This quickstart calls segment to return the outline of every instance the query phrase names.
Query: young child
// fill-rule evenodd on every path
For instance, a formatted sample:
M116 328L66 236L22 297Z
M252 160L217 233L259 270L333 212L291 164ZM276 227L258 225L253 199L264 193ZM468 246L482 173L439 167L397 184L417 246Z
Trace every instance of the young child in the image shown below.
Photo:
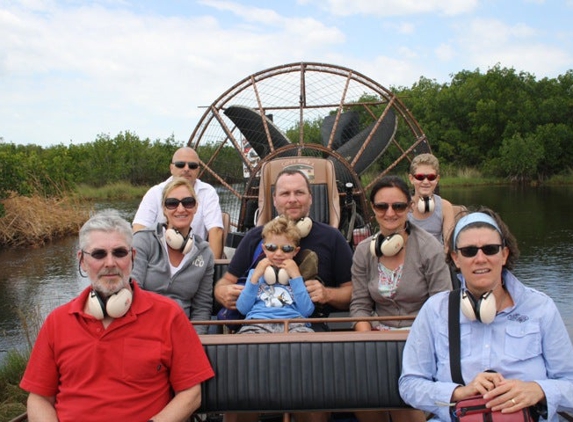
M299 268L293 259L300 249L300 232L294 223L285 217L281 216L272 220L264 226L262 231L264 258L249 272L246 284L237 301L237 309L249 319L276 319L307 318L314 312L314 305L307 291ZM284 331L284 323L267 323L263 324L245 324L237 333L271 333ZM290 323L289 332L314 332L305 323Z

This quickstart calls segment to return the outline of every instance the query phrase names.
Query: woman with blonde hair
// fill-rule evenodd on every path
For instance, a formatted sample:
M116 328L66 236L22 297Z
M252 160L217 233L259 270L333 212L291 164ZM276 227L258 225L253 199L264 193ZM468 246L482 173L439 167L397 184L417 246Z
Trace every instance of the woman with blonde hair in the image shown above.
M171 298L177 301L192 321L210 320L213 301L212 297L214 264L214 257L208 242L192 232L190 226L197 209L198 202L192 185L187 179L176 177L166 185L163 191L162 206L166 220L165 224L159 223L154 227L141 230L134 234L134 247L137 251L132 272L132 276L143 289L152 291ZM198 325L195 330L201 334L206 333L208 326Z

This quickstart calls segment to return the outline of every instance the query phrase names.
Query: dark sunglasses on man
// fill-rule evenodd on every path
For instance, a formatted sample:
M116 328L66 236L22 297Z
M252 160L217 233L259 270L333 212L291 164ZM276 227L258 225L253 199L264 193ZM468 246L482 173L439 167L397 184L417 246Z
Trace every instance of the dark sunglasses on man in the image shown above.
M199 168L199 163L195 162L176 161L172 163L174 166L180 169L182 169L187 165L190 170L194 170L198 168Z
M107 250L103 249L95 249L90 252L83 250L82 249L82 253L89 255L93 258L97 260L101 260L107 257L109 252L115 258L123 258L127 256L130 252L130 250L126 248L121 247L119 248L115 248L108 252Z

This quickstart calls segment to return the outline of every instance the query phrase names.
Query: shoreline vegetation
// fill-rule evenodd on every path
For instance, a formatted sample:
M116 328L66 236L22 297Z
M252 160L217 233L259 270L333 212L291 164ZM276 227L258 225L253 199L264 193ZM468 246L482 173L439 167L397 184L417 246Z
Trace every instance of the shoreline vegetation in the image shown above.
M97 202L129 200L138 200L143 196L150 186L135 186L127 182L118 182L100 187L93 187L86 185L79 185L75 190L54 196L48 196L37 193L27 196L11 193L6 199L0 200L0 204L4 209L5 213L0 219L0 249L27 247L40 247L52 241L71 235L77 234L81 226L89 217ZM453 187L489 185L509 185L513 183L503 178L483 177L479 171L474 169L459 170L453 175L443 174L440 181L440 187ZM565 176L554 176L542 183L536 182L530 182L530 186L544 186L568 184L573 184L573 172ZM365 175L365 183L375 175Z
M110 200L125 200L141 198L147 190L147 186L133 186L128 183L116 183L99 188L83 185L78 187L76 191L51 197L39 194L24 196L12 193L5 199L0 201L5 211L4 217L0 217L0 248L40 247L52 241L71 235L76 235L81 227L89 217L94 208L94 203Z

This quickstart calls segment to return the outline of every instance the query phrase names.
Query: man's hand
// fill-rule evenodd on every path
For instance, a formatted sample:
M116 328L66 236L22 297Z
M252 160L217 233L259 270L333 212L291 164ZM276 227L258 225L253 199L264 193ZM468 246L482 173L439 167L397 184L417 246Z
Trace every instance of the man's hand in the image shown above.
M328 291L324 285L318 280L313 279L305 281L305 285L309 294L311 298L312 302L322 304L328 303L329 299Z
M223 306L229 309L236 309L236 302L244 286L237 284L238 278L227 272L226 272L222 278L216 283L214 291L215 299Z

